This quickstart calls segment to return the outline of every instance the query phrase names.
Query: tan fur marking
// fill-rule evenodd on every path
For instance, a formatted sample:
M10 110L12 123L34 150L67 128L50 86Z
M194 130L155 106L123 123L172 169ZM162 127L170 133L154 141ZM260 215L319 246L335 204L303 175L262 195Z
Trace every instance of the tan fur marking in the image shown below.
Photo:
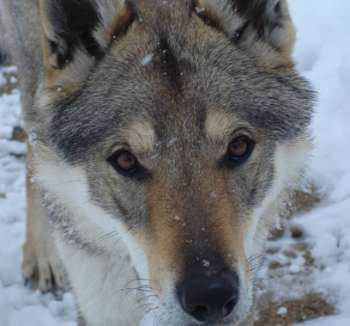
M210 10L211 8L204 4L203 5L200 3L204 2L199 0L196 5L194 11L195 9L196 14L205 22L215 28L221 31L224 31L221 20L218 16L216 12L212 10Z
M212 112L209 112L205 123L206 132L209 138L213 140L222 140L233 132L235 127L237 128L239 124L238 120L231 114L223 111L216 111Z
M39 4L40 16L42 28L42 47L44 62L45 67L49 70L48 74L50 75L49 79L54 78L54 71L50 71L58 68L58 65L56 56L52 54L49 46L48 39L55 40L55 36L52 30L51 23L49 22L47 14L48 10L47 5L48 5L47 1L43 0L39 0Z
M225 2L221 2L209 0L196 0L194 4L195 8L194 9L199 17L208 22L212 26L220 31L225 33L229 35L233 34L237 28L239 28L243 21L241 17L237 16L233 17L231 12L227 10L227 6Z
M135 15L131 8L122 1L117 1L115 2L109 2L107 8L109 9L108 13L103 5L100 9L102 20L102 24L94 33L95 38L97 39L101 46L105 48L112 42L118 39L128 28L133 22L135 18Z
M182 246L180 238L184 221L184 217L179 215L179 212L175 209L176 203L176 194L162 182L152 183L147 192L148 211L149 217L149 235L150 243L146 246L147 254L149 258L150 274L152 282L152 287L160 289L162 281L169 281L174 278L173 273L176 273L176 267L182 265L181 256L178 251L181 251Z
M125 132L125 138L129 144L132 150L136 152L141 154L149 152L153 150L156 140L156 136L153 128L149 122L143 121L139 121L133 123Z
M124 32L132 23L135 17L135 15L129 6L124 6L121 11L117 18L107 32L109 34L107 34L110 39L116 39L119 35L124 33Z
M222 255L223 259L234 268L238 265L247 267L247 260L245 256L243 236L244 236L244 223L228 189L225 175L212 169L205 169L206 178L202 178L198 175L192 179L191 188L186 196L181 189L177 191L176 181L166 180L166 176L159 176L158 181L151 182L147 190L147 199L149 219L149 238L151 243L147 246L151 276L152 282L160 283L172 280L176 282L180 277L186 258L186 250L195 244L204 243L209 240L209 245L213 250ZM196 209L188 209L192 206L198 208L198 213ZM206 259L205 255L199 258Z
M23 268L26 268L26 265L28 265L26 258L30 256L30 258L34 256L34 244L33 244L35 240L33 235L34 231L34 223L33 218L34 220L33 212L35 211L34 206L34 202L33 197L34 199L35 193L31 180L33 176L32 165L32 148L28 143L27 148L28 155L27 170L26 183L27 189L27 214L26 237L26 242L23 246L24 254L24 259ZM30 272L26 273L29 274Z
M202 203L206 206L209 213L210 224L212 225L211 233L215 234L215 240L217 241L217 245L227 262L232 262L232 260L239 265L246 265L246 259L244 254L243 227L244 225L243 218L237 204L238 200L233 193L230 192L226 177L223 173L211 170L205 179L201 181L201 186L203 193Z

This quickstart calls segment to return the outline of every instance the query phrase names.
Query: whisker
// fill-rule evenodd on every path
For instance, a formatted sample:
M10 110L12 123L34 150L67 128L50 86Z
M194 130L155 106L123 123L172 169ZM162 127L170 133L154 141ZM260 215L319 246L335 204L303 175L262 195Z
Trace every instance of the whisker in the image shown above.
M119 235L118 231L113 231L109 232L96 239L96 242L105 241L110 239L116 236L120 236Z

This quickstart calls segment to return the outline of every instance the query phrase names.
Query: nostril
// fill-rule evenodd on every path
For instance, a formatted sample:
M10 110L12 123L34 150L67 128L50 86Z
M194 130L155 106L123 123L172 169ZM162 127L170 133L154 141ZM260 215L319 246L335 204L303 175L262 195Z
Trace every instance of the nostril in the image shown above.
M224 306L223 311L223 316L225 317L229 316L232 312L237 302L237 298L234 298L232 299Z
M199 305L200 306L196 306L193 310L193 312L199 315L203 315L209 312L209 308L205 306Z
M205 320L205 318L210 312L209 307L202 305L196 305L191 312L191 314L197 318L197 319L201 320Z

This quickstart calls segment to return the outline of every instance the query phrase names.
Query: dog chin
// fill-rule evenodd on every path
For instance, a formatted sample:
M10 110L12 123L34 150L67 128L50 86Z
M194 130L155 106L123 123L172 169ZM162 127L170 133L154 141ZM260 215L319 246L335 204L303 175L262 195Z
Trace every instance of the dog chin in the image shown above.
M218 322L205 322L193 321L195 320L190 321L186 318L184 319L171 319L172 321L168 323L167 322L167 326L176 326L180 325L185 326L237 326L241 325L241 322L234 318L234 319L231 318L224 321Z
M252 294L246 292L244 297L242 292L241 295L241 299L238 303L235 310L232 315L219 322L202 322L198 321L186 314L174 300L170 300L167 304L162 304L157 300L150 305L157 307L145 316L143 322L141 322L140 326L156 325L179 326L179 325L184 326L246 326L246 321L252 310Z
M141 324L141 326L154 325L158 325L177 326L181 325L182 326L241 326L243 321L244 321L244 317L235 315L220 322L201 322L197 321L190 317L180 313L176 316L177 315L170 315L167 313L159 315L150 313L146 316L144 320Z

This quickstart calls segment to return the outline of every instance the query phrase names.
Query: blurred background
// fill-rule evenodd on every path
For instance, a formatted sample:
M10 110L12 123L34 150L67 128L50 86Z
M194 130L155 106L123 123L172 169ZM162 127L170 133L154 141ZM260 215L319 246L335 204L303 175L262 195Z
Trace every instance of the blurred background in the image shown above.
M256 326L289 325L321 326L350 326L350 0L289 0L292 15L298 31L298 39L294 55L298 69L304 77L311 81L318 94L312 129L315 147L308 163L303 182L287 205L286 222L283 229L273 232L266 251L266 261L260 272L258 287L259 308L256 315ZM23 240L25 233L25 160L26 156L25 135L21 127L20 96L17 86L16 68L1 62L0 67L0 326L75 326L74 300L68 292L59 297L31 290L24 285L20 270Z

